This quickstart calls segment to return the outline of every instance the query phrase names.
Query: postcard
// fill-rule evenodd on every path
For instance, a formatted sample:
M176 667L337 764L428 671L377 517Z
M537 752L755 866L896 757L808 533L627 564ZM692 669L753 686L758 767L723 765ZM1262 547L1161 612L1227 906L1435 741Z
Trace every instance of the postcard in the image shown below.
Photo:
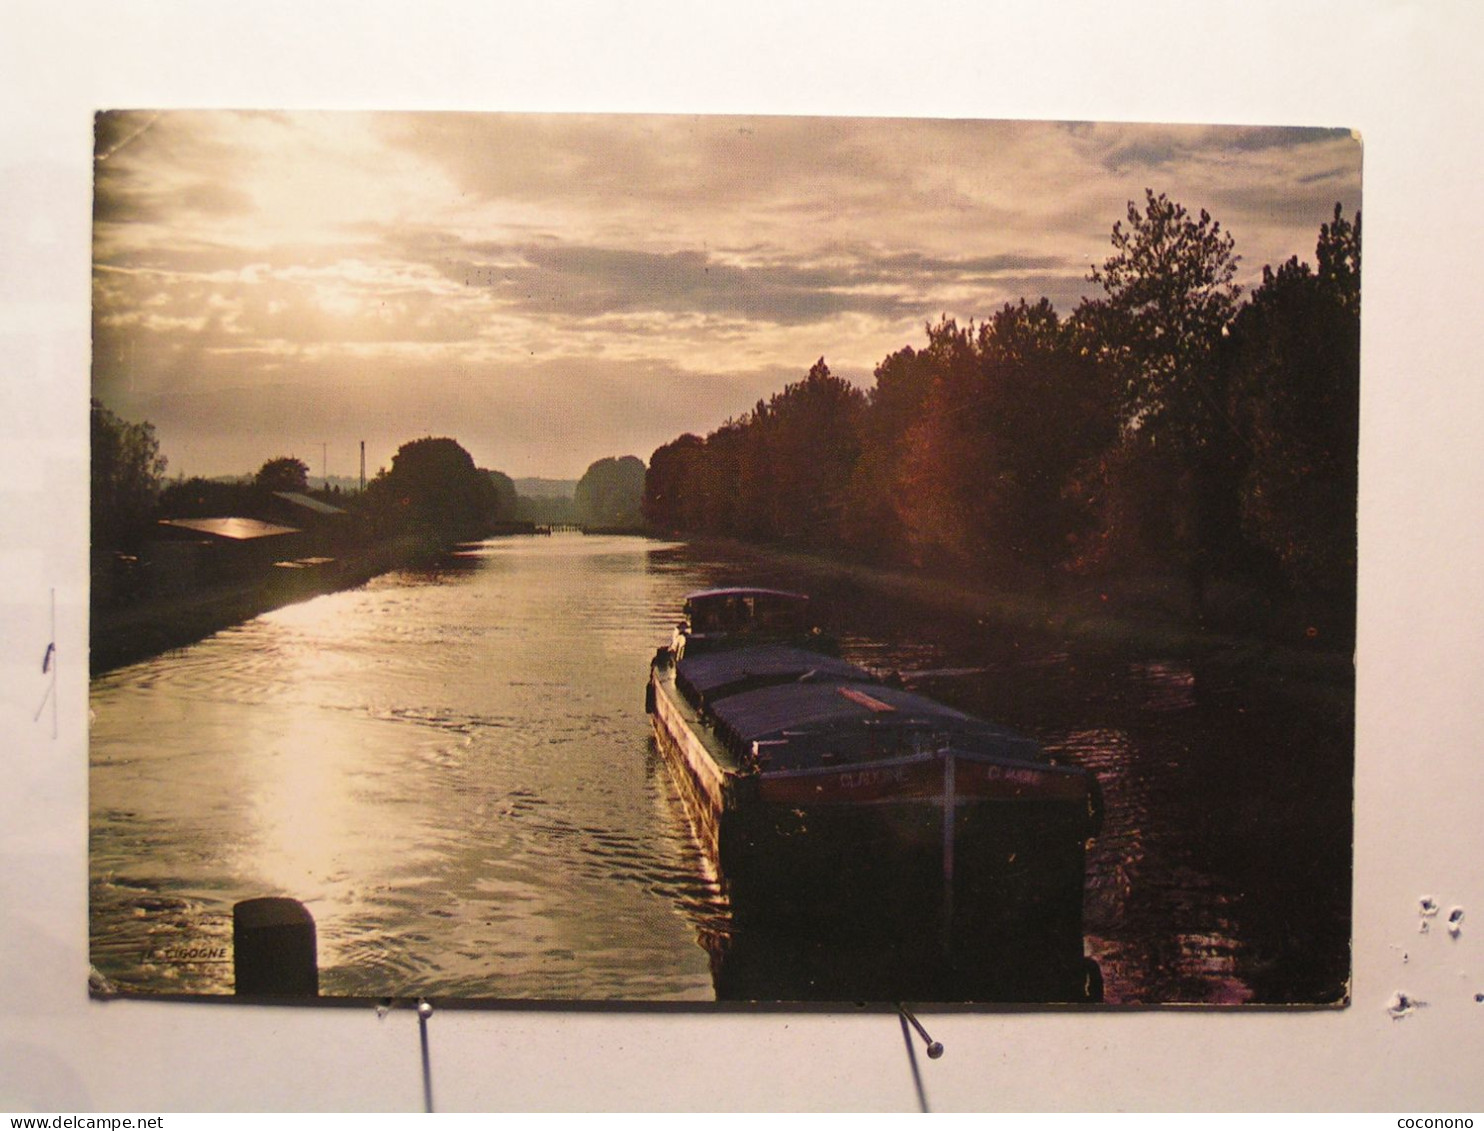
M713 1006L755 1002L932 1002L1037 1006L1343 1006L1350 986L1362 145L1348 129L865 118L126 110L96 117L91 441L90 952L97 995Z

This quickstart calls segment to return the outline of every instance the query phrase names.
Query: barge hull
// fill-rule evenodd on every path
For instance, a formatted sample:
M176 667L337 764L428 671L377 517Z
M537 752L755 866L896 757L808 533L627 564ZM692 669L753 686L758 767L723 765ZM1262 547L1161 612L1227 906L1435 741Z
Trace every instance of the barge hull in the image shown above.
M975 950L985 946L1067 949L1069 961L1080 960L1087 810L1072 778L1054 777L1045 800L1029 800L1006 788L1006 772L982 765L963 775L965 787L980 779L990 796L966 796L949 805L923 781L922 758L911 766L919 785L900 796L869 788L836 803L820 802L810 792L728 764L732 757L674 685L673 666L656 663L648 695L656 743L676 783L699 846L716 873L739 923L829 924L835 930L894 922L907 932L922 932L961 948L966 938ZM941 780L941 759L931 770ZM944 843L954 846L945 860Z
M672 679L663 679L657 670L651 677L649 703L656 744L668 767L679 792L697 842L709 864L719 872L722 820L730 798L734 798L737 790L736 774L723 771L716 759L717 752L709 748L702 736L704 731L694 711L677 693Z

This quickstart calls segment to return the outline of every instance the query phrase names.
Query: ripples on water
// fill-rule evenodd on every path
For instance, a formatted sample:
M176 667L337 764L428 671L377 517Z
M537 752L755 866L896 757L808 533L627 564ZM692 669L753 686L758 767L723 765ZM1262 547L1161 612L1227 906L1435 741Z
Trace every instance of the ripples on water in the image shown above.
M384 575L364 587L284 608L179 652L104 676L92 685L91 801L92 961L124 990L230 993L231 961L179 958L230 949L232 903L277 893L303 899L316 918L325 995L614 1000L710 1000L714 993L705 942L727 935L727 912L691 840L666 770L653 753L641 701L648 658L670 632L684 593L712 584L777 584L816 591L851 660L901 674L923 692L1036 735L1057 756L1095 770L1106 794L1107 822L1088 861L1087 947L1102 967L1109 1002L1312 1001L1339 994L1348 969L1349 808L1347 716L1325 717L1237 687L1212 700L1188 665L1164 660L1090 660L957 621L911 614L833 581L637 539L562 537L501 539L472 548L435 570Z
M165 945L229 937L231 904L258 894L288 894L306 901L318 925L322 992L335 995L673 999L711 997L708 960L695 941L695 924L719 904L687 835L667 777L650 752L642 700L646 663L695 577L650 572L647 542L573 538L492 541L448 570L387 575L364 587L276 611L176 654L96 680L92 694L93 932L95 964L124 988L222 992L230 989L230 966L150 961Z

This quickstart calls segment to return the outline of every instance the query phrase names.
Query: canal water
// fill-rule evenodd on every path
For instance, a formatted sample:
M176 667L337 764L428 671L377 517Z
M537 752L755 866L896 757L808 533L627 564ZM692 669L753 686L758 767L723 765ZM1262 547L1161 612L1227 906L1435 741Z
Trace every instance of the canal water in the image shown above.
M650 655L669 635L684 593L718 583L782 584L815 592L849 659L903 676L926 693L1033 734L1060 756L1097 772L1107 801L1106 825L1089 858L1086 952L1099 964L1108 1003L1319 1003L1342 997L1349 968L1350 738L1348 706L1256 680L1211 675L1172 657L1077 651L958 617L910 610L847 582L761 559L741 560L671 542L574 535L490 540L427 570L383 575L365 586L281 609L178 652L103 675L91 685L91 954L98 971L127 993L231 993L231 906L241 899L284 894L304 901L317 921L322 995L584 1001L712 1001L717 993L708 947L729 933L728 911L691 839L677 795L650 741L642 694Z

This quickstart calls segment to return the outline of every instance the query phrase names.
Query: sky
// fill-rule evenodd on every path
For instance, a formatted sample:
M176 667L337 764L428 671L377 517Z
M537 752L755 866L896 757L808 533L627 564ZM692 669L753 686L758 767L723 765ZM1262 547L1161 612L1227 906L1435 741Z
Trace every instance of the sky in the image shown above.
M575 478L600 457L649 454L685 431L704 434L803 376L821 355L833 371L869 389L875 366L894 350L926 343L925 325L944 315L982 321L1006 303L1048 297L1062 315L1098 291L1087 275L1111 253L1110 229L1149 188L1215 219L1235 237L1245 285L1292 255L1312 263L1318 231L1339 202L1349 217L1360 207L1361 145L1345 130L852 118L312 112L127 111L98 116L94 167L93 394L124 419L153 423L172 476L247 474L282 454L303 458L312 475L357 477L362 440L370 477L409 439L451 435L483 466L515 476Z

